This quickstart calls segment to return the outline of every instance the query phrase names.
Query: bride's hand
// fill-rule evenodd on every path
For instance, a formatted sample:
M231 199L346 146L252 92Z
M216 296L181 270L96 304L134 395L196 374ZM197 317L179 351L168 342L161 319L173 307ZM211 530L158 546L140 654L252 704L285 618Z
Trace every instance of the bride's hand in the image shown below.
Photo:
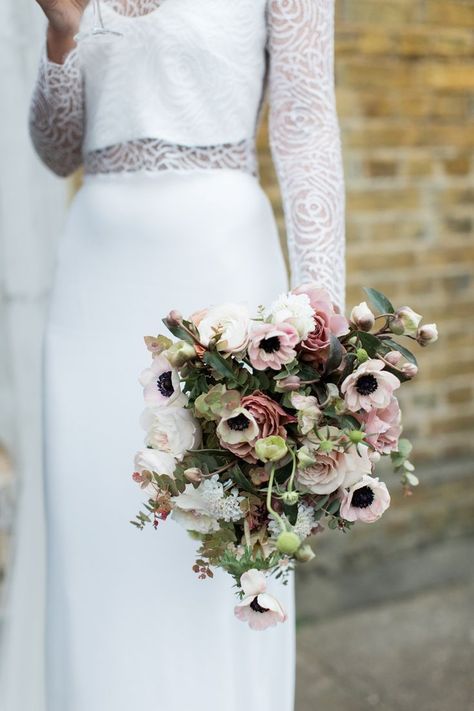
M36 0L44 12L49 22L49 29L56 35L71 36L75 34L78 30L81 18L87 4L89 0Z

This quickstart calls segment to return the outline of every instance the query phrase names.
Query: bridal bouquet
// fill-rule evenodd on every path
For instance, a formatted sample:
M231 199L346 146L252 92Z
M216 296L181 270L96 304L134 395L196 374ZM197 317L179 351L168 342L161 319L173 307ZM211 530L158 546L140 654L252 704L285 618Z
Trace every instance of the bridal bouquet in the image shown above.
M136 453L133 477L148 499L133 524L142 529L148 523L156 527L170 516L199 541L193 569L200 578L213 578L212 568L222 568L234 578L239 599L234 614L255 629L262 629L287 619L281 604L266 591L266 575L274 575L285 583L295 563L308 561L315 556L307 539L324 528L347 530L356 522L371 523L380 518L391 502L387 485L376 476L375 468L380 458L388 455L406 490L418 483L410 457L411 443L402 437L400 406L395 394L401 384L412 379L418 371L415 355L397 340L399 336L425 347L437 339L436 324L421 325L421 316L408 307L395 308L384 295L373 289L365 289L371 308L364 302L353 308L349 321L332 302L327 292L316 284L307 284L280 296L268 309L261 305L253 318L244 305L229 303L199 310L187 319L174 310L163 321L177 342L164 335L144 338L153 361L140 375L146 406L140 420L146 432L146 448Z

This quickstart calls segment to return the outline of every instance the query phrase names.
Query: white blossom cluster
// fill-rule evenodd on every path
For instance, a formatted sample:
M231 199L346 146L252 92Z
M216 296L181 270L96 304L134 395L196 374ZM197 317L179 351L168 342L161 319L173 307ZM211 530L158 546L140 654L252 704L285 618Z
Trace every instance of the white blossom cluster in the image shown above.
M300 503L298 506L298 513L296 523L291 527L285 514L282 514L282 518L288 526L289 530L293 531L300 539L302 541L306 540L318 523L315 518L313 508L307 504ZM280 524L275 519L271 518L268 527L271 537L276 539L281 532Z
M219 480L219 476L216 474L201 483L199 489L205 506L210 515L217 519L223 520L227 522L234 522L240 520L243 516L239 503L245 498L242 496L238 496L238 489L234 487L231 490L230 495L225 495L223 485Z

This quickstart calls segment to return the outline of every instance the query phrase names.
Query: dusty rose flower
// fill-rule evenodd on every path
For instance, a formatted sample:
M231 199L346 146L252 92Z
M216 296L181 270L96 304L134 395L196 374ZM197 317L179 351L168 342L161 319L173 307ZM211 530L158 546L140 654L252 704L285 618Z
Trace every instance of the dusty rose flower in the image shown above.
M343 491L341 501L340 514L346 521L355 521L359 520L368 523L378 520L390 504L390 495L385 483L379 481L378 477L365 476L348 489Z
M262 392L257 390L241 399L240 408L226 416L226 425L218 425L217 430L222 446L231 451L249 463L256 463L258 459L254 450L255 443L260 438L265 438L272 435L279 435L286 439L285 424L297 421L294 417L286 412L278 403ZM227 428L236 430L240 433L227 436ZM248 419L251 424L245 423L244 418ZM225 432L226 436L221 436Z
M401 421L401 413L398 401L393 395L390 402L385 408L372 409L368 413L362 412L357 418L363 423L366 434L366 440L375 447L377 451L383 454L388 454L397 448L399 438L402 430Z
M172 403L176 405L186 403L186 396L181 391L179 375L177 369L173 368L165 356L161 354L154 357L150 367L143 370L139 377L139 381L144 388L144 398L147 404L151 407L168 405Z
M351 445L346 451L341 444L334 443L331 451L320 451L319 446L319 441L313 433L309 433L308 437L303 442L303 449L308 456L306 460L298 457L299 461L306 461L307 465L297 469L296 480L299 487L316 494L329 494L342 486L349 486L356 482L364 475L372 472L372 465L369 459L366 446L357 447ZM331 435L337 428L329 427Z
M271 626L275 626L279 622L283 622L288 618L281 604L273 596L266 592L266 581L265 576L262 572L255 569L250 569L241 576L240 583L245 596L236 606L234 610L236 616L239 620L248 622L250 628L256 630L263 630Z
M327 356L330 342L331 335L339 337L349 332L349 325L347 319L339 313L338 309L331 301L329 294L315 284L306 284L295 289L292 293L301 294L307 294L314 313L314 328L300 345L301 358L305 361L316 363L323 362Z
M364 331L370 331L374 325L375 321L375 317L373 313L370 309L365 301L359 304L352 309L350 318L357 328Z
M247 409L254 417L259 427L259 437L264 438L273 435L279 435L286 439L286 432L284 425L289 423L296 422L296 418L288 413L275 401L260 390L257 390L241 399L241 405Z
M296 356L296 352L294 348L300 339L297 330L289 323L274 324L270 323L253 322L250 331L250 338L248 346L248 352L251 363L254 368L258 370L264 370L268 368L275 370L280 370L282 366L291 362Z
M347 408L352 412L356 412L360 409L368 411L374 408L383 408L389 405L394 390L400 386L400 380L384 369L383 361L376 359L370 359L363 363L343 381L341 388Z

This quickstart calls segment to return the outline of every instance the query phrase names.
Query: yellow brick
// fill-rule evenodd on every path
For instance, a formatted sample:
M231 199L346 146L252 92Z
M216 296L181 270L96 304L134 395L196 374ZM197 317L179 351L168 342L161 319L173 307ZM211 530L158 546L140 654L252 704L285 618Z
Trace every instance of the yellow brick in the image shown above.
M413 83L414 79L413 68L409 65L389 58L375 63L367 61L342 59L337 63L337 75L339 83L362 89L368 88L372 89L401 88L409 86Z
M347 208L352 211L361 210L407 209L417 208L420 203L419 195L417 191L413 189L403 189L375 190L371 190L349 191L347 195Z
M474 27L474 5L471 0L426 0L425 5L425 18L427 22L438 23L444 26Z
M448 64L429 62L419 67L418 74L418 79L422 87L432 87L436 89L449 89L450 91L459 90L474 89L474 62L468 63L453 62Z
M453 158L443 160L443 167L446 174L451 175L467 175L470 170L470 160L469 156L463 155L459 155Z
M346 0L344 10L344 19L347 21L383 24L389 25L398 24L403 24L414 21L417 17L417 4L412 0L378 0Z

